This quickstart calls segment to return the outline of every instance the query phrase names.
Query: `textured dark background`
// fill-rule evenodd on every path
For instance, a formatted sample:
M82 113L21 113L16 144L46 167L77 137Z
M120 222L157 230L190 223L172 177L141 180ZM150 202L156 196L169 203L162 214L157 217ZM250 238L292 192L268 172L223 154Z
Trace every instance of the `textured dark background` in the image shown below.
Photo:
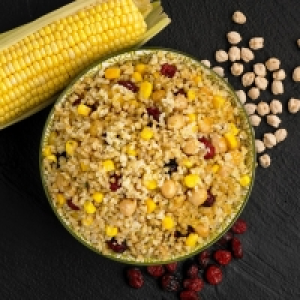
M72 237L61 225L48 205L40 180L38 166L38 151L42 129L50 108L48 108L28 119L0 132L0 274L0 300L89 299L125 300L176 299L176 295L163 293L158 288L154 281L148 279L143 289L136 291L126 286L122 277L123 265L103 258L85 248ZM206 286L201 294L203 299L252 300L265 299L296 300L300 299L300 183L299 179L300 161L300 115L292 115L284 111L282 127L287 129L289 133L288 140L269 152L272 158L271 168L265 170L258 167L254 191L242 216L249 222L250 230L242 238L245 250L244 260L234 262L226 269L223 283L217 287ZM290 97L300 98L300 85L291 81L291 74L294 67L300 64L300 51L296 45L296 39L300 37L300 0L280 0L258 1L248 0L232 1L210 0L163 0L164 7L173 20L172 24L163 32L151 41L148 45L169 47L184 51L201 59L208 58L215 64L214 53L218 48L229 49L225 34L230 30L238 30L243 36L242 45L246 45L249 39L254 36L265 36L265 48L255 53L257 62L263 62L272 55L281 59L283 68L287 71L288 77L285 81L286 93L278 98L283 101L285 108ZM65 0L42 1L38 0L0 0L0 31L4 31L32 20L69 2ZM236 10L242 10L248 17L247 23L243 26L231 23L231 15ZM239 80L232 78L228 71L228 65L224 63L228 77L236 89L241 88ZM259 138L265 131L274 131L265 122L256 133ZM274 97L268 92L263 92L261 99L269 101Z

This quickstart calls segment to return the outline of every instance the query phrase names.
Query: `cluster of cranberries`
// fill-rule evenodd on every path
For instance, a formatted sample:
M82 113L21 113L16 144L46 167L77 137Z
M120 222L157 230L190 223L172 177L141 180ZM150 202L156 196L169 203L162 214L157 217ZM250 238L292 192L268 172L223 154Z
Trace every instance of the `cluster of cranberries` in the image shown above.
M204 288L205 282L212 285L217 285L221 283L223 279L223 273L222 268L230 263L233 258L239 259L243 257L243 250L241 242L235 235L238 234L243 234L247 229L247 225L245 221L241 219L238 219L233 226L210 250L206 250L197 255L194 259L188 262L185 262L183 266L179 266L176 262L165 265L147 266L146 273L151 276L158 279L160 285L163 290L171 292L179 292L179 300L200 300L199 292ZM131 287L138 289L142 287L145 279L141 269L137 268L129 268L126 273L127 281Z

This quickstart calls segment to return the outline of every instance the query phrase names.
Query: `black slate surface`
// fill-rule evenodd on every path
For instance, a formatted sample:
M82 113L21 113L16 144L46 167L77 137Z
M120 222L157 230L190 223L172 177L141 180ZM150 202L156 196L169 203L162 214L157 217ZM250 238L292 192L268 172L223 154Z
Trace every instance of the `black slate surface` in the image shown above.
M279 57L288 76L284 83L286 92L282 96L274 97L268 92L263 92L260 98L268 102L273 98L279 98L284 104L285 110L282 116L282 128L288 129L288 140L268 152L272 158L271 169L258 168L253 193L243 215L249 224L250 230L241 238L245 249L245 258L239 261L235 261L226 269L223 283L216 287L206 286L201 293L201 299L212 300L218 299L235 300L247 299L300 300L300 216L300 183L299 179L300 161L300 115L291 115L286 110L288 98L300 98L300 85L291 81L291 73L294 67L300 64L300 51L296 45L296 39L300 37L299 19L300 15L300 0L238 1L204 0L163 0L164 7L173 20L172 24L163 32L151 41L148 45L174 48L189 53L200 59L209 58L215 66L214 51L221 48L227 50L229 46L226 40L226 33L231 30L238 30L244 36L241 45L245 45L252 36L263 36L265 40L265 48L255 53L257 62L262 62L271 56ZM176 299L176 295L161 292L153 280L149 279L141 290L136 291L126 286L122 276L124 266L101 257L87 249L75 240L61 225L48 205L39 177L38 160L39 143L43 126L50 109L48 108L28 119L0 132L0 275L0 299L7 300L90 299L113 300L122 299L127 300ZM64 0L43 1L39 0L0 0L0 31L4 31L28 22L68 2ZM243 26L232 23L230 17L235 10L242 10L248 17L247 23ZM233 78L228 71L229 64L225 63L227 77L237 90L242 88L239 79ZM258 139L265 132L274 130L264 122L257 132ZM251 63L245 68L250 69Z

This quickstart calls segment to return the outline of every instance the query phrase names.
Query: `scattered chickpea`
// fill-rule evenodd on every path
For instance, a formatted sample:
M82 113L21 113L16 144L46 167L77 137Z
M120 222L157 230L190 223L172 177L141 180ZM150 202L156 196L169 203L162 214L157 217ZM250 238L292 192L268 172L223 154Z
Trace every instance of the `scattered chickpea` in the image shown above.
M300 101L299 99L291 98L288 103L288 108L289 112L293 114L297 113L300 109Z
M162 195L166 198L170 199L174 197L176 195L177 191L177 186L175 181L171 180L165 180L163 184L161 190Z
M237 90L235 91L238 97L242 104L244 104L246 101L246 93L242 90Z
M242 83L244 87L250 86L254 81L255 77L255 74L252 72L246 72L242 77Z
M255 148L257 153L261 153L265 151L265 146L263 142L263 141L256 139L255 142Z
M280 67L280 63L279 59L273 57L269 59L265 62L265 64L268 70L272 72L273 71L278 70Z
M261 117L255 114L253 116L252 114L249 118L250 122L252 125L252 126L256 127L260 125L261 121Z
M216 61L220 63L224 62L228 60L228 53L226 51L222 50L218 50L217 52L216 50Z
M270 104L270 109L273 114L281 114L282 112L282 104L279 100L275 99L273 99Z
M259 160L260 164L263 168L267 168L269 167L271 163L271 159L269 155L267 154L263 154L265 155L260 156Z
M264 47L264 38L260 37L253 37L255 38L251 38L249 42L249 47L254 50L256 50L260 49Z
M120 210L121 213L126 216L132 216L135 211L137 206L137 201L135 200L129 199L125 199L121 201L119 206Z
M278 129L274 134L276 138L277 143L279 143L285 140L288 134L286 129Z
M260 116L264 116L270 113L270 108L268 104L269 103L263 102L259 102L261 103L258 103L257 107L257 111Z
M286 78L286 74L284 70L282 69L279 70L274 72L273 73L273 79L276 80L284 80Z
M200 144L198 140L196 139L191 139L187 141L186 141L183 147L183 152L188 155L194 155L198 153L200 148Z
M298 39L297 42L298 47L300 48L300 39Z
M250 99L255 100L259 98L260 94L260 90L256 87L251 87L253 88L249 89L248 94L249 98L252 98Z
M274 115L268 115L267 118L267 123L272 126L276 128L278 128L281 122L281 120L278 116Z
M218 66L214 67L211 69L219 75L219 76L224 77L225 73L223 68Z
M276 80L275 79L272 83L272 87L271 88L272 92L274 95L283 94L284 90L284 87L282 81Z
M179 110L183 110L187 108L188 104L187 100L185 96L186 95L178 94L175 98L175 102L174 100L175 105L175 109Z
M253 68L254 72L257 76L263 77L266 76L267 72L265 65L262 63L258 63L254 64Z
M254 55L253 51L252 51L248 48L246 48L242 47L241 50L241 59L247 63L253 60L254 59Z
M207 67L210 68L211 66L211 64L209 60L201 60L201 63Z
M269 148L273 148L276 144L277 143L275 135L271 133L265 133L264 136L263 140L266 147Z
M300 80L300 66L299 66L295 68L293 72L293 79L295 82L299 82Z
M238 11L237 11L233 13L232 19L233 21L238 24L242 24L246 23L246 17L242 12Z
M242 39L241 35L237 32L236 31L232 31L228 33L227 36L228 41L230 44L235 45L239 43Z
M261 90L266 90L266 89L268 85L268 80L264 77L259 77L259 76L255 78L255 84L257 87L258 88Z
M219 134L213 133L211 136L211 140L212 144L214 147L216 151L216 153L225 153L227 151L228 147L227 148L227 143L224 137L220 136Z
M231 71L232 75L236 76L240 76L243 72L244 67L243 66L241 63L233 63L231 67Z
M183 128L185 124L185 120L183 115L181 114L176 114L174 115L169 117L167 123L169 129L179 129Z
M250 103L246 104L245 103L244 107L246 111L249 116L254 114L256 110L257 106L257 105Z
M240 60L241 54L240 48L236 47L237 46L233 46L229 49L228 54L229 60L233 62L234 61Z
M191 194L188 198L188 199L193 205L198 206L199 206L205 202L207 198L207 193L206 189L198 189L196 192L196 190L191 192Z

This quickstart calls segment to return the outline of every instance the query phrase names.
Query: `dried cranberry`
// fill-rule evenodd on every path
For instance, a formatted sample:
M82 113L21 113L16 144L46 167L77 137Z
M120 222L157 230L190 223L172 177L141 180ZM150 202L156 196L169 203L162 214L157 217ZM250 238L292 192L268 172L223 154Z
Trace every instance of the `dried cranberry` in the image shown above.
M212 285L216 285L220 283L221 283L223 275L222 274L222 270L218 267L214 265L210 265L212 266L209 266L205 273L207 281Z
M232 258L231 252L226 250L217 250L214 254L214 258L219 264L224 265L228 265L230 262Z
M115 238L112 238L110 241L106 241L106 243L108 247L109 248L113 251L117 253L122 253L128 249L128 247L125 240L120 244L119 244Z
M187 277L190 278L197 278L198 276L198 274L199 270L197 265L195 264L193 264L189 266L186 272Z
M67 201L67 205L73 210L79 210L80 209L77 205L73 204L72 199L68 199Z
M111 176L111 179L114 179L114 182L110 182L110 187L111 191L115 192L116 191L121 187L120 181L121 177L121 176L115 174Z
M144 283L144 279L140 269L136 268L129 268L126 273L129 285L134 288L138 289L142 287Z
M216 200L214 195L212 194L210 190L208 190L207 193L207 197L206 201L201 205L204 207L212 207L215 202L215 200Z
M117 84L121 85L130 90L133 92L137 92L138 91L138 87L131 81L127 80L128 81L122 80L121 80L117 82L119 83Z
M210 140L204 137L200 138L199 137L199 141L205 145L207 152L204 157L204 159L212 159L215 155L215 149Z
M238 234L243 234L247 229L247 224L244 220L240 219L238 219L232 227L231 229L233 233Z
M152 118L158 122L159 121L159 117L161 113L158 108L154 107L149 107L151 108L147 108L147 111L148 115L154 117Z
M172 173L177 171L178 165L177 161L175 160L177 159L170 159L169 162L164 165L164 167L168 169L168 174L171 175L172 175Z
M176 271L177 267L177 262L173 262L175 263L172 263L165 265L165 269L166 268L168 272L173 273Z
M173 94L176 96L180 94L185 95L186 97L186 93L185 90L182 88L180 89L176 92Z
M238 238L234 237L231 242L231 247L232 253L234 257L239 259L243 257L243 250L241 242Z
M162 65L161 70L161 74L167 77L172 78L174 77L177 70L177 67L175 65L171 65L167 63L166 63Z
M78 105L81 103L81 98L79 98L75 100L72 104L73 106L77 106Z
M199 296L198 295L195 291L182 291L180 294L180 300L200 300Z
M228 243L228 242L232 240L233 236L233 234L229 231L225 233L218 242L218 244L222 246L226 246Z
M204 286L204 283L202 279L198 278L191 278L189 279L185 279L183 282L183 286L185 289L197 292L201 291Z
M186 235L177 230L174 232L174 236L175 238L186 237Z
M180 288L180 283L177 277L173 275L169 274L165 274L161 279L161 285L164 290L172 292L178 291Z
M188 225L187 228L187 236L191 233L195 233L196 231L195 230L192 226Z
M202 252L198 255L198 261L201 267L206 268L208 264L210 259L211 254L210 251L206 250Z
M150 275L154 277L158 277L162 276L165 272L165 270L163 266L161 265L157 265L153 266L149 266L147 267L147 271Z

